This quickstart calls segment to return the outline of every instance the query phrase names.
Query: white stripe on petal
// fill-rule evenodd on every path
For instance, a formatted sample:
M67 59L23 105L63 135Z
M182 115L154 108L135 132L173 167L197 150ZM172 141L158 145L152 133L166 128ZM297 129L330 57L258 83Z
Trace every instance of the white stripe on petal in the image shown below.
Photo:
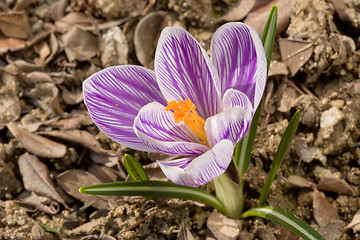
M230 109L236 106L240 106L241 107L245 110L252 110L252 106L250 101L248 97L243 93L237 90L233 89L228 89L225 93L223 97L223 109L226 110Z
M150 103L143 107L140 111L134 122L134 130L138 137L149 147L163 153L173 155L200 155L209 149L206 145L200 144L201 140L194 134L184 122L176 123L172 111L166 111L164 106L161 104L153 102L155 103Z
M209 146L213 146L222 140L225 139L231 140L234 144L240 141L247 131L252 119L252 111L251 107L246 110L239 106L237 106L222 112L207 119L205 123L205 130Z
M163 30L159 39L155 57L155 71L159 86L165 98L169 101L190 99L197 107L197 111L201 117L205 119L219 112L220 110L219 79L215 69L207 54L196 40L186 31L179 27L168 27Z
M221 87L221 93L224 94L228 88L232 88L240 91L246 94L252 103L255 110L258 105L262 95L266 78L266 72L267 68L265 52L260 39L256 32L251 27L241 23L227 23L220 27L214 34L211 44L211 59L217 70L220 79Z
M224 173L231 161L235 145L234 143L228 140L223 140L218 143L211 149L200 156L193 158L188 158L173 160L168 162L164 162L158 161L160 167L169 180L175 183L187 186L197 187L205 184L209 182Z
M84 101L95 124L109 137L119 143L131 148L144 151L151 151L134 132L133 127L134 120L141 108L149 102L158 101L162 103L166 103L157 85L154 72L145 68L137 66L117 66L105 69L94 74L84 81L83 86Z

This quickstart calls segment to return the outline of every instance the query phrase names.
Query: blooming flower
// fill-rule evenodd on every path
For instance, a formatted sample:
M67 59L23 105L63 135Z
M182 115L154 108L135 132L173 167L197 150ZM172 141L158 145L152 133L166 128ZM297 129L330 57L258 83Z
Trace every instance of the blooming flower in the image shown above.
M216 30L211 43L211 58L194 38L186 31L179 27L168 27L163 30L159 39L155 57L155 71L138 66L125 65L107 68L92 75L83 83L84 100L94 122L105 134L117 142L131 148L144 151L156 151L172 155L180 155L185 157L167 162L158 162L162 170L169 180L179 184L190 186L200 186L221 175L227 168L231 161L235 146L245 134L263 94L266 77L266 59L264 50L258 34L250 27L241 23L228 23Z

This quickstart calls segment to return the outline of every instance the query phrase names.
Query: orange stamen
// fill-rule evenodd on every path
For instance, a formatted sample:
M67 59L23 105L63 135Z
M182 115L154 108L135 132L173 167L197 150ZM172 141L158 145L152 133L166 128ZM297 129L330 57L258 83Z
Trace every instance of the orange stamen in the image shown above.
M168 102L168 106L164 109L167 111L173 111L175 120L176 124L177 123L184 121L184 122L194 133L197 136L204 142L201 143L207 144L207 140L204 128L205 121L203 118L199 117L196 111L195 112L196 107L194 103L189 99L184 100L186 101L179 100L178 102L174 101Z

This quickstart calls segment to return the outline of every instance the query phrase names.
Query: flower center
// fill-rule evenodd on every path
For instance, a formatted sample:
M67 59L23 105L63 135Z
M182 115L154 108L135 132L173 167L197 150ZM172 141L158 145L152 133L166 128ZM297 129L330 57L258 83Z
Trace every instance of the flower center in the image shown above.
M201 143L206 144L207 144L207 139L204 128L205 121L203 118L199 117L196 111L195 112L196 107L194 103L189 99L184 100L186 101L179 100L178 102L174 101L168 102L168 106L164 109L167 111L172 110L174 114L175 122L178 123L182 121L193 131L195 135L199 137L203 142Z

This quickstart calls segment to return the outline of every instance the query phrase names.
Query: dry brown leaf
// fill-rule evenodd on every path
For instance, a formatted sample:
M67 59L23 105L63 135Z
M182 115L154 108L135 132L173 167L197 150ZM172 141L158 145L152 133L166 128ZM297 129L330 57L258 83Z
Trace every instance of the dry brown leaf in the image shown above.
M276 240L276 236L275 238L274 234L264 227L257 227L255 230L255 235L258 239L265 240Z
M168 180L159 166L160 165L156 162L155 162L143 166L150 180L155 181L166 181Z
M38 83L54 82L50 75L44 72L38 71L32 71L34 72L27 73L22 79L25 83L32 86Z
M38 224L40 223L35 222L35 223L32 228L31 231L31 239L36 240L41 240L45 239L45 234L46 236L45 230Z
M271 0L241 0L237 5L224 15L222 16L220 20L227 21L238 21L246 17L249 12L256 7L264 4L270 1Z
M344 227L346 229L353 229L354 232L360 232L360 210L358 210L355 214L353 218L349 224Z
M67 206L64 200L55 189L55 185L50 177L50 173L46 165L41 162L37 157L28 153L25 153L19 157L18 162L20 173L21 173L25 189L48 197L62 203L66 208Z
M38 130L39 127L44 125L48 125L56 119L51 119L44 121L45 120L41 119L41 115L43 115L39 108L35 108L37 109L34 109L29 113L25 115L21 118L20 124L19 126L23 129L30 132L34 132Z
M61 95L63 100L64 100L66 104L70 105L74 105L78 104L83 101L83 95L82 91L80 91L72 92L65 88L66 87L61 87L62 91L62 95Z
M5 52L11 51L15 51L20 50L26 47L26 42L23 40L13 38L3 37L5 36L0 36L0 54L7 53Z
M298 236L290 230L287 228L283 226L281 226L280 229L280 233L281 234L277 235L277 240L300 240L300 237Z
M323 228L335 220L339 220L339 216L336 208L332 206L332 204L319 192L315 186L313 186L314 191L313 206L313 211L314 217L316 221L321 228Z
M87 222L72 230L71 231L72 235L82 235L87 234L94 228L100 224L103 220L103 218L98 218L93 221L89 222Z
M241 229L241 224L242 226L241 220L237 219L233 219L229 218L222 214L217 212L212 212L207 221L207 227L216 238L216 239L229 240L233 240L237 239Z
M288 182L296 186L301 187L311 187L311 185L308 180L300 176L296 175L292 175L285 179Z
M18 119L20 115L21 111L20 103L18 102L20 101L15 98L7 97L0 96L0 123L7 123Z
M26 92L26 96L27 96L33 99L34 103L44 111L49 114L50 117L55 117L63 111L60 105L58 94L58 89L54 83L37 83L39 84L35 84L35 88L32 88L30 91Z
M304 41L293 40L289 39L279 39L279 43L282 61L287 65L290 71L292 76L294 76L303 65L308 61L311 56L313 52L313 43Z
M118 163L120 156L119 156L114 152L108 151L104 151L102 152L91 152L90 157L93 162L104 165L108 167L113 167L118 164Z
M268 76L284 75L288 75L289 71L285 63L276 61L277 60L272 60L270 63Z
M108 235L105 234L100 236L94 235L89 235L81 238L80 240L116 240L116 239Z
M128 52L128 44L125 36L121 29L117 26L113 26L115 27L109 28L107 32L103 34L100 44L102 67L108 67L116 65L122 65L127 64Z
M177 240L195 240L195 239L191 233L184 225L184 223L182 223L180 227L179 234L178 232Z
M35 192L32 192L25 190L18 196L17 200L13 200L17 203L33 207L43 212L50 214L57 214L60 208L58 202L52 201L48 197L42 196L37 195Z
M87 126L93 124L93 122L88 112L75 112L70 118L62 119L55 122L51 124L51 127L56 128L60 128L58 129L65 130L76 129L80 126Z
M113 169L108 167L95 164L91 164L87 171L92 174L96 177L101 181L105 183L108 182L114 182L117 180L119 173L118 173L114 170Z
M100 144L93 135L88 132L87 131L74 129L74 130L55 131L51 131L47 132L46 131L38 132L38 134L49 136L57 138L81 145L88 148L93 151L98 153L102 153L106 151L107 150L102 149Z
M273 5L277 5L278 7L278 16L277 21L276 34L280 34L281 33L286 29L289 24L290 20L291 8L291 1L287 0L274 0L264 5L251 11L248 15L244 22L244 23L249 25L253 27L259 35L261 35L266 22L268 18L269 13Z
M50 47L51 51L50 55L46 58L43 64L45 65L51 61L57 52L58 48L59 48L59 44L57 39L54 33L51 33L50 36Z
M23 39L27 39L29 36L31 31L31 27L29 23L28 16L27 18L26 12L13 12L9 13L1 12L0 15L0 29L3 34L7 37L12 38Z
M57 0L53 1L50 8L51 8L51 18L55 21L59 20L60 19L64 16L66 7L68 6L68 0Z
M73 28L61 37L64 45L64 49L67 57L70 62L75 60L84 61L89 60L97 54L98 48L98 41L96 37L92 34L88 32L82 30L78 28Z
M55 23L56 28L57 27L59 31L64 32L66 32L75 27L86 26L92 25L91 24L89 17L85 14L80 12L72 12L70 13L69 13L57 21Z
M42 41L37 45L34 46L34 51L40 56L36 58L34 58L34 63L39 65L43 64L45 60L50 53L51 53L50 48L46 41Z
M154 59L155 51L158 39L162 29L169 25L169 20L168 13L164 11L158 11L149 14L140 20L136 27L134 35L134 42L136 53L137 58L142 65L153 70L154 66Z
M353 195L356 193L354 191L351 187L347 182L337 177L333 176L323 176L320 180L318 184L316 185L319 190L333 192L340 194Z
M64 172L58 175L56 179L58 183L63 189L66 192L70 195L82 201L86 204L93 202L93 206L98 209L109 208L109 202L117 198L110 196L93 195L80 193L78 188L82 187L102 183L100 180L91 174L83 170L77 169L72 169Z
M6 125L10 131L15 137L20 144L27 150L32 153L38 156L48 158L61 158L65 156L66 152L66 146L62 144L52 141L46 138L33 133L31 133L18 127L14 123L10 123Z
M15 5L13 9L13 11L20 11L25 10L30 4L31 6L32 0L17 0Z
M335 220L333 221L318 231L326 240L340 240L343 233L342 228L344 227L345 223L344 221L340 220Z

